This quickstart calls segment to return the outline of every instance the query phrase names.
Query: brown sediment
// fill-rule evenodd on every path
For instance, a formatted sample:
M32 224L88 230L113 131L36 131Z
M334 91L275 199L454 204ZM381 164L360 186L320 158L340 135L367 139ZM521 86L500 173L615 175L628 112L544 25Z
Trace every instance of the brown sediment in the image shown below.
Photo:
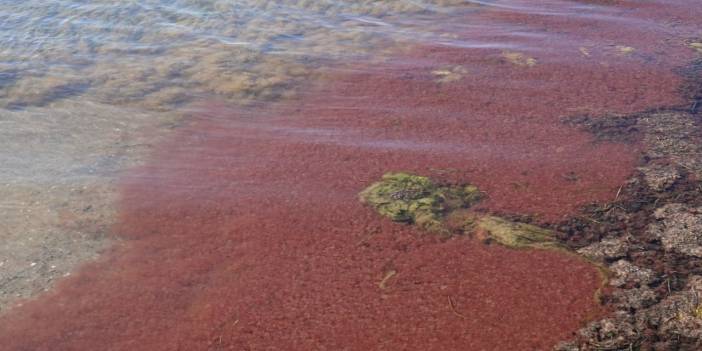
M213 104L207 107L172 139L158 148L152 161L124 178L119 222L114 231L124 240L99 263L89 265L75 277L65 280L55 292L29 303L0 320L0 344L13 350L126 349L162 350L185 349L472 349L548 349L600 313L593 296L601 283L598 270L579 258L553 251L525 251L484 244L463 237L439 238L381 218L358 202L357 193L388 171L407 171L449 181L467 181L487 192L482 211L527 214L542 222L555 222L571 215L583 204L613 200L635 166L640 145L601 141L561 119L578 114L629 113L655 106L670 106L683 103L675 90L681 80L664 67L653 69L642 61L608 64L536 57L535 64L515 65L505 61L501 51L434 46L418 48L404 57L375 68L357 66L328 73L329 84L309 90L298 102L264 108L235 109ZM461 77L438 82L434 71L461 65Z

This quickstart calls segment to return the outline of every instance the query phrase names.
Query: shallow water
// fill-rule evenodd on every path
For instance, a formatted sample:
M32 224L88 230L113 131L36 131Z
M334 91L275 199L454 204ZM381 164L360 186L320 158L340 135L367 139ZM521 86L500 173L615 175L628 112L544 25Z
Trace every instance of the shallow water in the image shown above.
M460 6L462 1L365 1L253 1L134 1L115 3L111 1L64 1L56 2L34 1L3 1L0 11L0 42L3 48L0 54L4 91L2 102L6 107L45 104L53 100L76 95L86 95L91 99L109 103L140 103L152 108L166 109L204 95L216 95L233 102L275 98L285 94L292 83L304 78L310 71L326 60L338 58L355 59L377 54L381 43L388 45L401 38L412 40L435 36L436 24L427 17L461 10L466 6L450 7L451 2Z
M600 313L592 297L599 284L596 270L581 262L552 253L510 251L460 239L443 241L380 219L357 202L356 193L387 171L407 170L454 182L470 180L489 195L479 209L490 213L532 216L537 223L558 223L591 202L611 202L635 169L641 145L600 141L567 122L572 117L628 114L661 107L687 108L696 97L686 90L680 69L702 55L700 14L693 1L452 1L34 1L0 1L0 217L0 305L9 313L0 320L0 341L17 349L127 348L160 349L211 347L312 349L426 346L430 348L548 348ZM469 321L446 309L446 296L452 309L455 301L477 318ZM398 274L388 291L379 291L377 283L390 269ZM33 301L26 299L54 286L59 280L59 287Z
M236 103L273 99L293 94L295 84L308 79L319 67L336 60L380 60L389 49L427 43L471 49L488 48L557 57L561 51L576 47L632 45L616 42L617 33L601 33L601 38L584 40L578 34L548 30L518 21L517 16L537 16L548 22L568 21L624 27L631 31L662 32L682 36L694 34L695 26L686 28L684 23L667 24L629 14L630 10L572 1L551 1L535 3L527 1L279 1L134 1L115 3L111 1L2 1L0 8L0 72L2 91L0 102L6 108L40 105L71 97L112 104L137 104L153 109L171 109L197 99L215 97ZM499 14L488 20L466 14L472 11ZM670 8L686 5L685 1L665 3Z

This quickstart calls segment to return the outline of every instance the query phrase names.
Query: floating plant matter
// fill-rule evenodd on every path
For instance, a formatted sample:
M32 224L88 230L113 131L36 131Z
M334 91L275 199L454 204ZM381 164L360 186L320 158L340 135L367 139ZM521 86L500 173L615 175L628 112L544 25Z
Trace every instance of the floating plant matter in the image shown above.
M387 173L380 181L373 184L360 193L361 200L372 207L380 214L394 221L415 224L428 231L447 234L453 233L468 234L475 234L477 238L488 239L510 248L565 249L557 241L553 232L533 225L511 221L494 216L464 213L466 209L480 201L482 194L477 187L470 185L444 185L438 184L426 177L404 173Z
M688 47L695 50L700 53L702 53L702 42L692 42L688 44Z
M541 249L566 248L557 242L554 232L540 227L528 224L510 221L505 219L493 216L483 216L476 220L475 225L475 230L479 233L502 245L513 248L528 248Z
M360 194L361 200L374 208L379 213L397 222L403 222L416 224L426 230L438 232L447 232L447 228L443 225L442 220L448 213L458 209L469 207L480 199L481 195L477 187L469 184L456 186L448 185L439 185L426 177L402 173L388 173L383 176L382 180L371 185Z
M531 67L536 66L537 62L536 58L529 57L521 53L515 52L510 52L506 51L502 53L504 59L513 64L520 66L524 66Z
M440 69L435 70L430 73L437 77L436 82L439 83L449 83L461 80L468 72L467 69L461 66L455 66L451 67L447 67Z
M616 48L619 54L624 55L628 55L633 53L637 50L634 48L629 46L621 45L617 45Z

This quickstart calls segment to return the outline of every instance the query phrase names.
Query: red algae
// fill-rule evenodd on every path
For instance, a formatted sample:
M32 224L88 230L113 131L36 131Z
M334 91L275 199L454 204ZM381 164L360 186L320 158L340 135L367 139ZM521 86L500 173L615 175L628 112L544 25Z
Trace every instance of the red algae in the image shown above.
M664 65L651 65L645 56L624 57L604 50L585 57L577 50L523 52L536 60L535 66L509 63L501 50L426 45L373 68L357 64L329 72L327 83L309 90L297 101L259 108L241 109L212 104L155 151L152 161L123 178L119 221L113 232L124 240L97 263L86 266L79 274L63 281L56 290L0 319L0 344L9 350L216 350L415 349L456 350L549 349L600 313L593 296L601 283L597 269L574 256L545 250L516 250L480 243L465 237L439 238L381 218L358 201L358 192L388 171L406 171L449 181L467 181L487 192L483 212L531 214L543 222L554 222L576 213L579 207L592 201L610 201L635 167L639 145L595 142L591 136L562 122L564 118L580 114L626 113L682 103L675 90L681 81ZM605 29L580 31L579 24L553 23L537 14L519 18L518 22L552 25L588 38ZM467 72L457 81L438 83L434 71L459 65ZM647 52L640 32L632 31L616 38ZM486 20L504 19L504 12L480 14Z
M546 348L567 336L594 313L593 293L599 283L598 272L578 258L548 251L521 251L486 245L463 238L444 240L413 232L410 227L385 221L360 204L356 193L373 177L387 168L409 167L416 161L381 148L318 144L298 135L302 130L271 128L270 120L251 122L211 115L196 122L162 150L157 162L142 168L126 179L118 231L127 239L106 261L87 267L78 277L64 281L57 293L45 297L42 304L30 304L6 326L1 341L18 349L179 349L366 349L429 348L433 349ZM33 338L5 338L9 335L26 332L33 323ZM389 271L397 272L382 287L378 284Z

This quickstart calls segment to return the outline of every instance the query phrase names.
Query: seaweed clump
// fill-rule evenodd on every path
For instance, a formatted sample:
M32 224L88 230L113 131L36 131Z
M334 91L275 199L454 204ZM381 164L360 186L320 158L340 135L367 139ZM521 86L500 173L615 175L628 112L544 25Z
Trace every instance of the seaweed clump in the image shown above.
M417 225L421 228L430 232L446 234L471 234L480 239L516 249L530 248L535 249L567 249L558 242L558 238L553 231L528 224L508 220L499 217L475 213L467 210L482 199L482 194L476 186L469 184L456 185L436 183L427 177L403 173L386 173L379 182L374 183L360 193L361 201L371 206L380 214L394 221Z
M371 206L380 214L394 221L417 225L423 229L434 232L448 232L447 227L441 222L448 214L459 209L465 209L478 202L482 195L477 187L469 184L463 185L443 185L435 183L427 177L409 174L401 173L386 173L379 182L374 183L360 193L361 201Z
M529 224L502 218L474 211L470 207L480 201L483 195L476 186L470 184L454 185L439 184L426 177L404 173L386 173L380 181L372 184L358 195L362 202L372 207L380 214L394 221L410 224L414 224L427 231L447 235L466 235L487 243L495 243L511 249L525 249L554 250L581 258L596 267L601 274L602 284L595 294L595 300L599 301L602 288L608 279L608 272L605 267L574 251L559 241L559 237L555 231Z
M426 177L404 173L388 173L383 176L381 180L371 185L359 194L361 201L371 206L380 214L394 221L416 225L425 230L436 233L448 234L470 234L480 239L516 249L530 248L535 249L566 249L559 242L553 231L528 224L512 221L494 216L479 214L468 209L482 199L482 194L476 186L470 184L454 185L439 184Z
M510 221L505 219L493 216L483 216L475 221L475 228L478 236L487 238L507 247L520 249L524 248L541 249L566 249L563 245L558 242L554 232L550 230L529 224Z

